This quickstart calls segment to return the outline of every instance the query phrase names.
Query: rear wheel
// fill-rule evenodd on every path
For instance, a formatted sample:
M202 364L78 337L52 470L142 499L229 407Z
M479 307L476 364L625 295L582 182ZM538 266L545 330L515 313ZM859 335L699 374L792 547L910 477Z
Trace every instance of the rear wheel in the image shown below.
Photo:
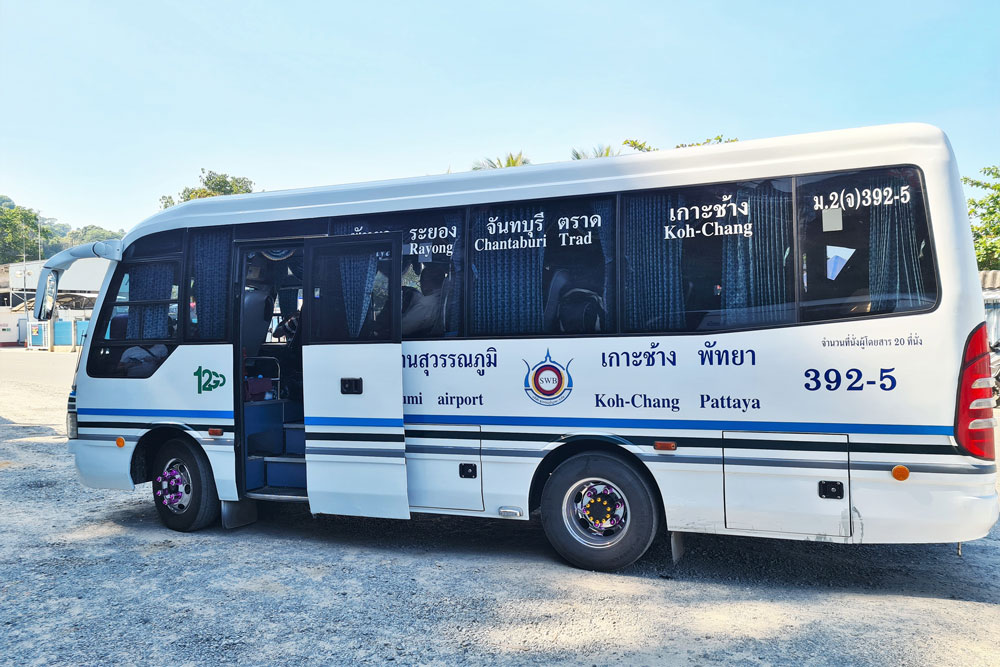
M601 452L592 452L573 456L558 466L546 482L541 499L542 525L551 544L567 561L581 568L606 571L619 569L633 563L645 553L655 537L659 527L656 495L651 485L631 464L616 456Z
M195 531L215 522L219 517L220 505L212 473L206 457L195 445L184 439L173 439L164 443L159 449L154 460L153 496L157 511L162 522L171 529L184 532Z

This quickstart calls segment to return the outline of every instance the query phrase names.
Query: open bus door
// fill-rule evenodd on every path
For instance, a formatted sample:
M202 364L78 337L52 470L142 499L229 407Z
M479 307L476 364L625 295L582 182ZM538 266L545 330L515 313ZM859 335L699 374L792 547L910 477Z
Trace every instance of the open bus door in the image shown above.
M311 512L391 518L409 518L403 420L400 317L401 281L401 236L397 233L307 240L305 244L307 265L303 301L304 335L303 364L307 489Z

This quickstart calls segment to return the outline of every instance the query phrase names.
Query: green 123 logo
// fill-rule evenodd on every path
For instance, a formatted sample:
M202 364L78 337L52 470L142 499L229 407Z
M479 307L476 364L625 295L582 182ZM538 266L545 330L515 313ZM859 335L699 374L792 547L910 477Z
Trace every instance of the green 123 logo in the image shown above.
M197 388L198 394L215 390L226 385L226 378L224 375L206 368L199 366L193 374L197 379Z

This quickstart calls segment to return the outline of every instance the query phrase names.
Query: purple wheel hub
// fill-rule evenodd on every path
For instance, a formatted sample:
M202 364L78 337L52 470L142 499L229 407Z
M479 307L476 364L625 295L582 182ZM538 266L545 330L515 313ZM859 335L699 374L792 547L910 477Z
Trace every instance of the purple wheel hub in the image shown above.
M172 512L179 514L184 513L190 507L192 491L191 475L186 463L178 459L171 459L166 465L163 470L155 479L153 484L155 499Z

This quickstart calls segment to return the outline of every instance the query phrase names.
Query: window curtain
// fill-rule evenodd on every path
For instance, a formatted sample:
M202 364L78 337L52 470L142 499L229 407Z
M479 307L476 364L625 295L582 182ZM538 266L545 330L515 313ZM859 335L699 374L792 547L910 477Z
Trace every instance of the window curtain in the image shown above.
M602 222L597 234L599 241L604 263L604 283L602 296L604 300L608 321L604 323L606 330L613 330L616 326L614 319L616 310L614 296L617 279L614 268L614 259L615 253L614 242L616 222L613 218L613 200L602 199L593 202L591 214L600 216Z
M477 251L472 265L474 284L472 308L473 312L472 325L474 335L497 335L535 333L542 329L543 314L542 289L544 247ZM493 242L509 239L528 238L527 234L489 234L487 225L491 216L501 222L530 220L541 210L542 206L508 206L477 210L473 213L471 236L472 240L487 239ZM533 238L543 237L543 230L534 232Z
M376 252L367 252L360 250L349 250L342 252L338 252L338 256L347 332L350 338L357 339L361 332L370 308L377 269L378 257Z
M869 234L869 291L871 303L871 312L889 312L917 308L925 305L925 289L919 261L920 247L917 237L916 221L912 211L913 205L901 203L898 198L891 205L873 205L870 209ZM907 183L903 178L882 177L872 179L871 188L891 188L894 193Z
M685 328L685 298L682 273L683 239L664 240L663 226L669 221L669 208L684 206L684 198L677 194L657 194L653 195L623 196L622 201L624 236L624 256L626 260L624 297L625 327L627 331L646 331Z
M219 340L225 338L229 272L231 243L229 230L206 230L192 233L191 249L193 256L192 279L192 295L196 304L197 327L195 337L200 340Z
M722 286L722 326L735 326L755 323L776 322L788 320L792 312L787 306L794 298L788 276L788 264L791 260L792 230L791 194L779 191L768 184L754 188L740 188L737 193L737 206L747 203L748 214L724 219L725 223L752 224L753 235L748 238L742 235L728 235L723 237Z
M129 301L168 300L172 298L173 287L176 283L176 265L172 263L145 263L133 265L129 270ZM136 340L164 339L169 337L168 324L169 304L132 305L129 308L125 339Z
M450 259L452 268L450 274L449 294L447 296L447 311L445 315L445 336L453 336L458 334L462 317L463 297L464 265L465 252L464 243L464 213L455 212L446 215L443 222L448 228L455 227L457 232L453 247L453 253Z

